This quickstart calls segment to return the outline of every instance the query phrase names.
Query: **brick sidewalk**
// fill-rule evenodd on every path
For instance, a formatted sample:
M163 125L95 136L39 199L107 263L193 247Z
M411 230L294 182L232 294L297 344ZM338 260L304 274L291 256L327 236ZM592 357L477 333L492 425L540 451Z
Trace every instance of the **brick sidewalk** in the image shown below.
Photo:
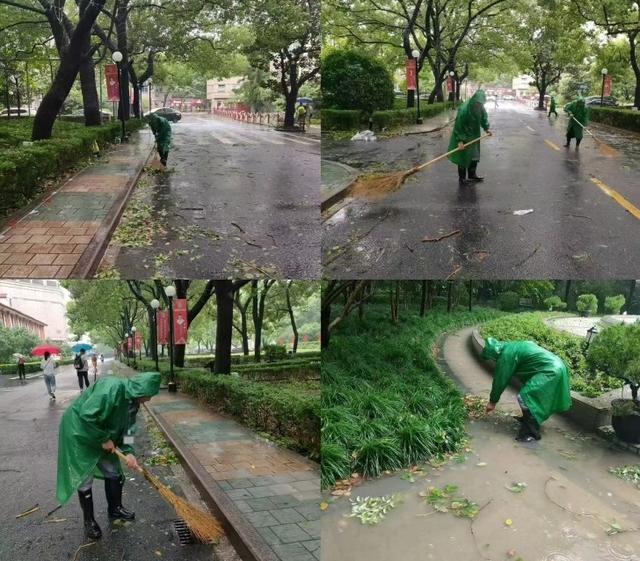
M99 257L103 244L108 238L126 200L132 183L136 180L153 144L153 137L147 129L132 134L130 142L115 147L94 164L88 166L70 179L34 208L28 210L0 233L0 278L54 278L85 277L88 271Z
M264 556L256 555L258 559L272 559L280 561L316 561L320 559L320 479L318 466L298 454L270 443L235 421L216 413L183 394L168 394L163 392L146 405L162 424L170 427L175 434L173 439L178 449L186 448L211 478L209 484L201 481L205 487L216 487L210 495L223 494L234 512L227 518L239 518L250 527L257 540L264 543L254 543L254 551L267 550Z

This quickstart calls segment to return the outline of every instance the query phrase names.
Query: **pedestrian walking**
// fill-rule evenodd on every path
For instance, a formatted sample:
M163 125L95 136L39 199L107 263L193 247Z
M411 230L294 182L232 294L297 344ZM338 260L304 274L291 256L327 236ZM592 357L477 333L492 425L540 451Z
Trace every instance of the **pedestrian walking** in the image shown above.
M306 120L307 111L305 107L302 103L300 103L296 111L297 122L299 127L304 131L305 130Z
M159 155L161 164L166 168L171 142L171 137L172 133L171 126L168 120L156 114L152 114L149 120L149 125L154 135L156 143L156 147Z
M494 99L494 107L495 109L499 108L498 100L498 96L496 95Z
M55 376L55 370L58 366L51 355L50 352L46 351L41 364L41 368L43 371L44 380L50 399L55 400L56 383Z
M488 338L481 357L485 360L492 360L496 363L489 402L486 409L488 413L492 412L510 381L515 377L523 383L517 398L522 411L522 416L518 418L521 424L516 440L526 442L541 439L540 427L543 422L554 413L567 411L572 405L569 383L569 372L567 366L559 357L531 341L502 342L492 338Z
M19 380L23 380L26 381L26 380L25 357L21 355L17 357L17 368L18 372Z
M113 376L102 378L73 402L63 415L60 425L58 453L56 498L61 505L66 503L76 490L83 513L85 533L90 539L99 539L103 533L95 519L92 494L93 476L104 479L109 519L134 520L135 513L124 508L122 504L123 487L125 479L119 459L113 452L117 446L126 454L126 465L131 469L136 469L138 465L133 448L136 416L141 404L158 394L160 383L160 373L141 373L127 380Z
M76 356L74 360L74 367L77 373L78 381L81 394L86 384L86 388L89 388L88 369L88 360L86 354L86 352L83 348Z
M450 151L459 148L457 152L449 156L449 160L458 166L459 185L465 185L469 183L482 182L484 178L477 176L476 170L480 159L480 142L476 142L470 146L464 147L464 144L481 137L481 128L491 135L487 113L485 109L486 96L484 90L477 90L469 100L462 104L458 110L448 149Z
M565 105L564 110L568 115L569 121L566 136L566 144L563 146L569 148L572 137L576 139L576 148L578 148L582 140L584 132L584 128L589 124L589 110L585 103L585 101L581 96L578 99Z
M557 119L558 115L556 108L556 101L554 96L551 96L550 99L548 117L550 117L552 113L556 116Z
M93 370L94 383L96 382L98 367L97 360L97 356L95 353L91 355L91 362Z

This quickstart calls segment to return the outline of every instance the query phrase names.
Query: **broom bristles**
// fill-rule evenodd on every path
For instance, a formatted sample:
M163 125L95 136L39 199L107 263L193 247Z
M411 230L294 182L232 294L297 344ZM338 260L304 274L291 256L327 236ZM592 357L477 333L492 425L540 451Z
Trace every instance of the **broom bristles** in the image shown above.
M409 173L405 171L376 175L361 176L356 179L349 190L349 194L353 196L374 199L383 198L391 194L396 191L401 187Z

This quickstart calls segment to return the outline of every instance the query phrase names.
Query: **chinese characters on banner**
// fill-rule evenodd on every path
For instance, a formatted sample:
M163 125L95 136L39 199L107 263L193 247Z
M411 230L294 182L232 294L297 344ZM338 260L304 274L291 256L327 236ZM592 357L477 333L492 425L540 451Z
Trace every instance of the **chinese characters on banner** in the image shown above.
M105 67L105 75L107 90L108 101L115 102L120 100L119 84L118 77L118 70L117 65L113 64L106 64Z
M416 59L412 58L406 61L406 78L407 90L416 90Z
M187 299L176 299L173 304L174 326L173 325L174 333L174 343L177 345L187 345L188 325Z
M163 345L168 345L169 341L169 312L166 310L162 311L157 311L157 332L158 344Z
M604 76L603 91L603 96L609 96L611 95L612 87L612 76L609 74Z
M128 337L127 340L127 351L130 352L133 350L133 339L132 337Z
M142 336L140 332L136 330L135 337L135 343L134 352L137 348L137 350L141 350L142 348Z

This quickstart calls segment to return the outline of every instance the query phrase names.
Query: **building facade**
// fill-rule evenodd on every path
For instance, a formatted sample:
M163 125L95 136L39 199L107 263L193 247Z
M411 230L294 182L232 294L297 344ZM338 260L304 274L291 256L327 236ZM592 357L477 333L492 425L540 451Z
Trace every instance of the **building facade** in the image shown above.
M0 323L3 327L11 329L18 328L23 328L34 334L43 341L45 338L45 330L46 324L15 309L0 303Z
M240 86L244 79L241 75L218 80L207 80L206 87L206 95L211 109L226 109L235 108L236 104L233 100L236 94L236 91Z

